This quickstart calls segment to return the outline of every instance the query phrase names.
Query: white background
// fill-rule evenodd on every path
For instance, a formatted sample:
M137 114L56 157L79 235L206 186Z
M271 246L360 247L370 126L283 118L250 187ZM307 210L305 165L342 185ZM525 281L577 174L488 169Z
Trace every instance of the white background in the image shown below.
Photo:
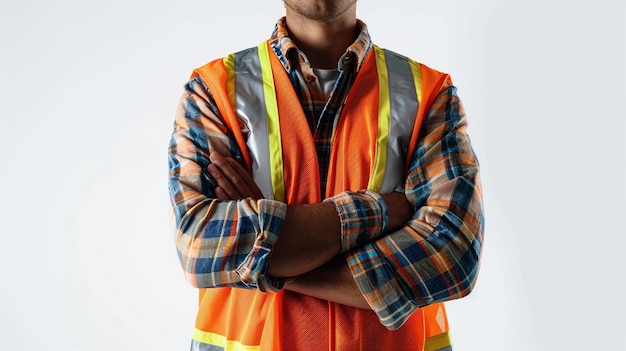
M176 104L191 69L225 54L257 44L270 35L275 21L285 12L280 0L211 2L195 0L155 1L26 0L0 3L0 350L188 350L196 305L196 292L183 280L170 232L166 152ZM471 135L482 166L487 226L482 268L476 288L469 297L448 304L456 350L626 350L623 258L626 210L625 80L626 76L626 6L623 1L384 0L361 0L358 4L359 17L366 21L376 43L452 74L469 115Z

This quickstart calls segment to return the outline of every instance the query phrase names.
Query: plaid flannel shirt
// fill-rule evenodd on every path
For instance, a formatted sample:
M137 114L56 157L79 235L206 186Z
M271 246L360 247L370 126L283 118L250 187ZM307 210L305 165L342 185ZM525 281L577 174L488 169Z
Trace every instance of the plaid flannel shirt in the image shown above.
M454 86L448 84L443 88L430 108L421 130L417 146L411 157L405 184L405 194L416 209L414 216L404 228L359 247L343 245L343 251L355 279L365 298L385 326L395 330L419 307L464 296L472 290L478 272L484 222L477 160L470 144L464 111ZM266 276L269 255L281 229L287 205L268 199L254 200L222 201L215 198L215 183L206 172L212 149L242 161L241 153L221 118L211 93L199 76L187 82L177 112L169 150L169 185L174 217L173 221L179 258L189 281L196 287L217 287L224 286L259 289L267 292L281 287L281 283ZM320 179L326 179L333 129L351 85L372 45L365 23L359 22L360 32L354 44L350 46L338 64L339 76L329 99L325 97L306 57L289 37L283 18L277 24L270 40L273 51L280 60L291 79L312 129L320 164ZM350 231L344 219L358 217L358 213L369 213L354 225L376 232L384 231L385 207L369 192L341 193L332 199L341 214L342 231ZM326 184L320 184L323 193Z

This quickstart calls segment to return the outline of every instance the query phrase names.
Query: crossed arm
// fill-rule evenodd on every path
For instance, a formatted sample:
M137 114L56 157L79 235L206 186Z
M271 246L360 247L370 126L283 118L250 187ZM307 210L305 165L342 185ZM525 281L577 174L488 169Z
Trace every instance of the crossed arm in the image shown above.
M176 245L183 270L191 284L200 288L228 286L266 290L267 277L298 277L295 281L287 284L285 288L348 305L372 308L388 329L398 328L417 307L463 297L473 289L478 272L483 233L482 201L477 161L470 145L464 113L454 87L446 85L432 105L421 129L421 136L409 161L404 194L381 195L388 210L388 224L386 232L379 230L370 237L371 241L346 250L339 228L337 213L331 203L289 206L273 200L261 199L258 190L246 176L235 177L230 191L226 182L218 180L208 167L221 169L218 152L241 161L242 157L207 90L199 79L189 82L178 111L169 151L170 163L170 191L174 217ZM408 200L411 214L408 222L405 214L391 217L404 211L393 209L395 196L401 209L406 209L401 203Z
M289 206L280 235L273 248L271 262L268 269L268 275L276 277L297 277L287 283L285 288L296 292L358 308L370 309L355 281L345 259L340 253L341 244L340 237L341 233L339 217L333 204L328 201L316 204ZM217 198L221 200L236 200L248 198L262 199L262 193L246 170L236 161L217 152L213 152L210 156L212 163L206 168L217 184L215 191ZM388 229L393 230L404 225L412 216L412 209L402 193L381 194L390 215L388 217Z

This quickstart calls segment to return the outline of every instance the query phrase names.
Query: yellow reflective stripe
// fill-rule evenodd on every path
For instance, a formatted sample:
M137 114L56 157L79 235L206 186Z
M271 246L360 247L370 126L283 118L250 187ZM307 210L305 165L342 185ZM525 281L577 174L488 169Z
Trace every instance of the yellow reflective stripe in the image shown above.
M379 89L378 133L376 143L376 151L374 163L367 189L378 192L383 182L386 165L387 143L389 134L391 109L390 105L389 82L384 50L374 45L374 50L378 75Z
M415 86L415 91L416 89L418 103L421 105L422 101L423 79L421 69L418 63L414 61L409 59L408 61L412 72Z
M424 351L450 350L452 349L450 347L452 344L451 338L449 332L446 332L432 337L426 338L425 343Z
M256 351L260 349L259 345L254 346L244 345L237 341L228 340L225 336L213 333L202 331L198 329L194 329L194 331L192 335L192 339L198 342L223 348L226 351Z
M236 102L235 81L235 54L231 54L226 56L223 60L227 74L226 88L231 106L235 107Z
M282 154L282 148L277 101L268 47L266 42L262 42L258 47L258 51L261 67L263 84L264 96L266 107L268 126L269 151L271 171L271 179L275 201L285 202L285 193Z

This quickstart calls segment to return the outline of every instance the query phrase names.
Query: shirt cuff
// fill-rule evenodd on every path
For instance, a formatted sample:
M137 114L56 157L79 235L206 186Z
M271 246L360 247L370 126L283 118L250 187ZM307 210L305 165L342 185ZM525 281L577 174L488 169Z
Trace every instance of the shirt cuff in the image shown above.
M340 219L341 231L341 240L342 252L348 252L362 245L384 233L387 225L387 208L381 196L375 192L367 190L362 190L357 192L345 191L323 201L326 202L332 202L335 206Z
M282 289L287 280L278 279L272 278L266 275L268 268L270 253L275 243L282 228L287 209L287 204L272 200L262 199L257 201L258 213L259 232L253 245L253 249L249 252L243 261L236 270L239 275L242 282L247 286L256 288L264 292L275 292Z
M381 324L390 330L395 330L401 327L412 314L418 309L418 305L410 299L411 293L405 290L401 284L396 278L392 269L378 253L373 244L368 244L357 250L345 255L352 274L364 298L372 309L377 315Z

